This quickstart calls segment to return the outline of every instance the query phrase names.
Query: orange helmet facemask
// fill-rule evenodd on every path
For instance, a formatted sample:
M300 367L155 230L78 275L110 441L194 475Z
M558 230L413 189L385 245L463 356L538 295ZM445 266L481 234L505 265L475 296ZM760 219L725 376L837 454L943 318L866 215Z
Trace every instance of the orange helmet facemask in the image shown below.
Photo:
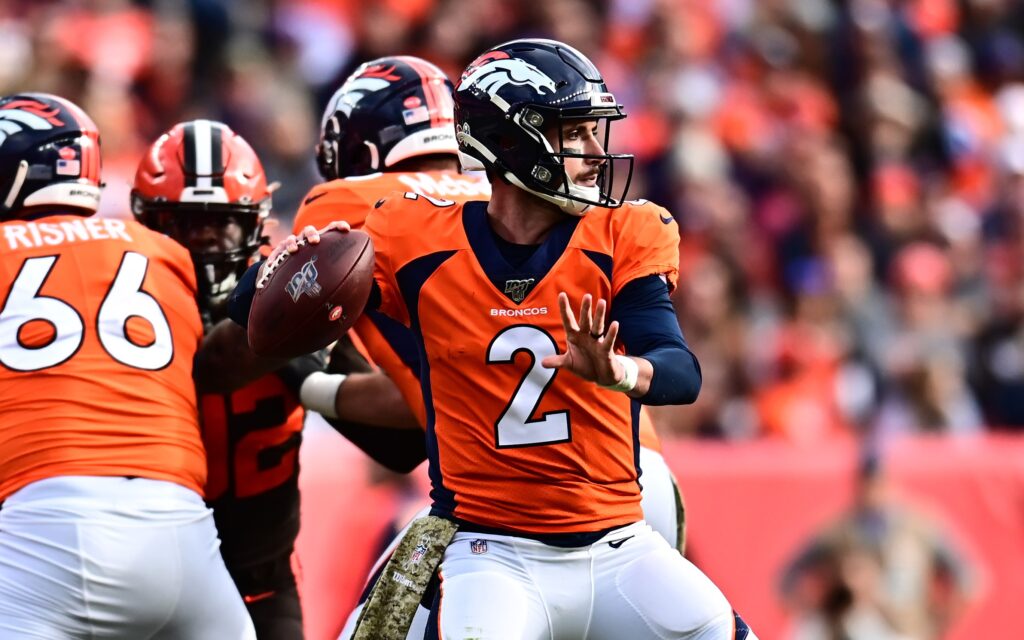
M149 148L138 169L131 194L133 213L141 223L176 240L191 252L196 271L200 305L207 320L215 321L223 316L223 306L238 280L265 242L263 225L271 209L271 193L275 185L268 185L261 162L249 144L223 123L207 120L195 120L177 124L164 134Z

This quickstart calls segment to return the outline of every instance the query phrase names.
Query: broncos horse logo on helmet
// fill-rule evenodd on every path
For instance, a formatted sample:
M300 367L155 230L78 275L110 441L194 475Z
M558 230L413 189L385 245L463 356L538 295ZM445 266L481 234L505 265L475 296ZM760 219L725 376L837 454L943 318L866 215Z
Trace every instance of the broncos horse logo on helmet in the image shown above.
M36 100L14 100L4 105L0 110L0 147L9 135L28 129L39 131L51 130L56 126L62 126L66 124L58 118L59 109L55 107L50 107Z
M523 60L507 58L508 59L491 59L469 72L461 81L459 87L460 91L472 86L490 94L494 93L509 84L533 87L539 94L548 93L554 94L557 89L555 82L538 68Z
M28 209L57 208L66 209L68 213L92 214L98 209L100 197L100 150L99 133L94 123L78 106L63 98L51 94L28 93L0 97L0 220L25 216Z

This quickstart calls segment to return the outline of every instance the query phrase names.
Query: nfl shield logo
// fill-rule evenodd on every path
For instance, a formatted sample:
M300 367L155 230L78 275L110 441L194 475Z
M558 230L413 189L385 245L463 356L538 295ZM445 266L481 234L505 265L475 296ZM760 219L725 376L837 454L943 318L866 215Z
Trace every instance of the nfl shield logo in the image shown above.
M478 555L487 553L487 540L476 539L471 541L471 552Z
M534 278L525 279L506 280L504 292L510 299L517 303L521 303L525 298L535 280Z
M427 549L425 545L421 543L414 550L410 558L410 564L416 565L422 560L426 553Z

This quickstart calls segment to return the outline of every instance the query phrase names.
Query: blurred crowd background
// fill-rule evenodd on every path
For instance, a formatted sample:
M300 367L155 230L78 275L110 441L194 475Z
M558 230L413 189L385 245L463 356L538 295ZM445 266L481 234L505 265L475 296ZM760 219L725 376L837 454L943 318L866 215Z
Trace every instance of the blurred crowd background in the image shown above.
M131 178L144 146L169 125L186 118L211 117L227 122L257 147L270 178L283 183L274 200L284 230L301 197L318 180L312 156L322 105L358 62L381 55L408 53L427 57L456 79L467 62L489 45L520 36L547 36L569 42L594 59L630 116L613 130L613 148L637 154L638 168L630 194L662 203L676 215L682 228L682 284L676 297L683 327L704 368L704 390L695 408L660 411L659 426L665 435L742 439L775 436L802 443L852 436L884 437L921 430L959 436L1024 425L1024 235L1024 4L1010 0L547 0L541 3L511 0L292 0L233 2L227 0L75 1L7 0L0 7L0 92L30 88L62 94L84 105L104 135L105 214L125 215Z
M274 238L285 235L302 196L319 180L313 157L322 106L358 63L382 55L415 54L435 62L454 79L481 50L514 37L547 36L571 43L594 60L630 116L612 129L612 151L635 153L638 165L629 195L654 201L670 209L681 225L681 280L675 297L681 324L703 367L704 387L696 406L658 409L656 423L664 438L793 443L803 447L881 450L900 436L925 433L972 440L996 430L1024 430L1024 2L1017 0L288 0L6 0L0 4L0 94L28 90L57 93L80 103L97 122L105 145L103 215L128 216L130 183L143 150L161 131L181 120L202 117L223 120L253 144L276 182ZM922 577L908 587L907 576L947 576L941 619L949 618L968 582L958 560L921 525L882 529L873 472L862 475L848 519L822 535L799 552L795 535L781 536L763 575L778 575L786 554L796 557L783 574L782 593L787 600L818 599L821 611L856 611L867 583L862 549L869 548L878 566L893 567L888 601L923 603L936 592ZM826 567L838 589L807 596L800 573L827 548L839 549ZM696 526L729 515L716 507L723 480L716 476L714 487L702 492L698 477L690 477ZM1007 481L988 492L976 481L958 508L1012 498ZM748 572L718 570L711 545L704 547L708 566L742 600ZM758 622L771 619L760 581L744 604ZM931 616L932 633L884 636L874 628L837 637L933 637L944 624ZM746 540L730 549L722 567L757 561L758 554L742 555ZM1019 510L1008 503L991 511L1006 527L1017 526ZM952 487L924 471L922 487L950 495ZM793 488L790 501L813 490L806 482ZM901 541L890 555L882 539ZM743 531L727 522L715 532ZM697 467L704 454L683 458ZM922 559L908 571L907 557ZM834 637L809 631L805 638Z
M274 203L282 233L306 190L318 181L313 158L321 107L358 62L381 55L407 53L426 56L456 79L467 62L489 45L520 36L547 36L569 42L594 59L630 116L613 129L613 149L637 154L638 167L630 194L662 203L675 214L682 228L682 279L676 297L681 323L703 366L704 388L696 407L658 412L662 434L741 440L771 436L805 444L838 438L886 439L902 433L935 432L957 437L1024 426L1024 3L1007 0L457 0L270 0L239 2L224 0L8 0L0 5L0 93L28 89L62 94L82 104L98 123L104 140L105 215L127 215L130 183L140 154L155 135L182 118L209 117L225 121L257 147L271 179L282 182Z

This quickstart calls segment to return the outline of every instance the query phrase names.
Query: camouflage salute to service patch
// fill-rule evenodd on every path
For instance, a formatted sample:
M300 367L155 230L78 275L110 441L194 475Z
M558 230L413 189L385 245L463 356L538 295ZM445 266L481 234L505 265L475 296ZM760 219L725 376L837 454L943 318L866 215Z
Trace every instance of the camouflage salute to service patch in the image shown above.
M443 556L444 552L459 527L449 520L433 516L424 516L413 522L385 566L379 579L373 587L358 621L352 640L404 640L428 584Z

